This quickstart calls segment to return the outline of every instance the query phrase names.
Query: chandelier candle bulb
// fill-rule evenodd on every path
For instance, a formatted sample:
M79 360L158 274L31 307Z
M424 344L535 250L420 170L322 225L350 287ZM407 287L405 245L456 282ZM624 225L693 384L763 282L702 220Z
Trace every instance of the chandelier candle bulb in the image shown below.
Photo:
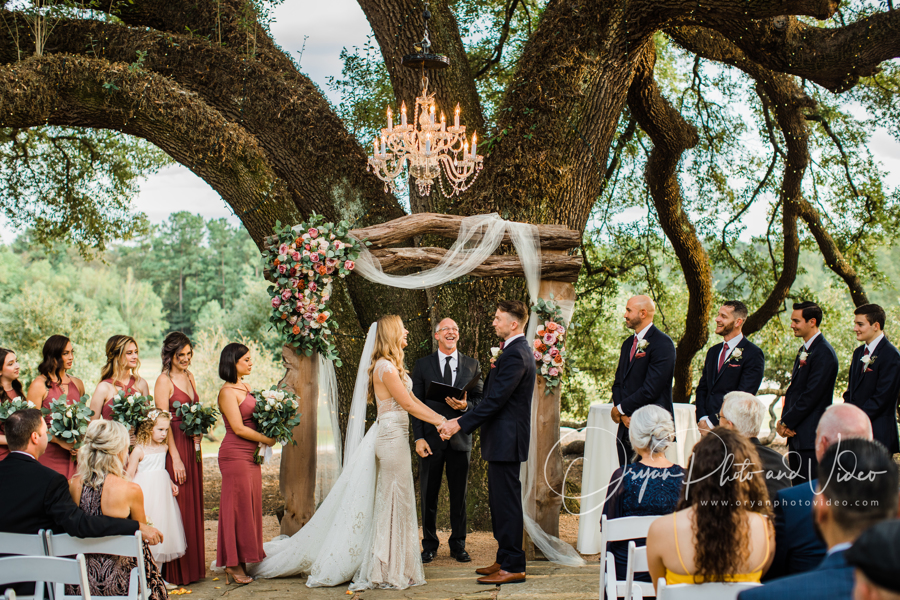
M454 127L458 128L460 125L460 106L458 103L455 110Z
M443 112L441 114L441 132L445 132L446 129L445 116Z
M381 154L384 155L386 154L386 139L384 135L382 135L381 142Z
M392 111L390 107L388 107L387 110L387 124L388 122L387 128L389 132L393 129L392 122Z
M401 126L406 126L407 124L407 109L404 101L402 104L401 109Z
M471 159L474 160L476 156L477 138L477 133L473 133L472 144Z

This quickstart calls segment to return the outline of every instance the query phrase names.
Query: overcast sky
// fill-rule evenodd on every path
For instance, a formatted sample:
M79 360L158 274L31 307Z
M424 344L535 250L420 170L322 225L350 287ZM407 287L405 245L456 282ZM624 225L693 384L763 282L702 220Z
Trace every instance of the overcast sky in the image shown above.
M301 62L301 70L315 82L330 98L333 103L339 99L331 95L327 87L327 77L341 75L340 53L343 47L362 46L371 30L356 0L286 0L275 12L276 21L272 28L277 42ZM163 221L174 211L187 210L209 217L229 217L237 224L238 220L214 190L184 167L179 165L166 168L143 183L135 203L137 209L145 212L153 223ZM900 145L882 130L873 136L871 144L872 151L890 173L888 181L891 186L900 186ZM750 224L748 233L757 233L765 228L765 214L761 206L760 215L750 215L750 221L760 221L758 228ZM0 227L4 241L10 241L15 234L8 227Z

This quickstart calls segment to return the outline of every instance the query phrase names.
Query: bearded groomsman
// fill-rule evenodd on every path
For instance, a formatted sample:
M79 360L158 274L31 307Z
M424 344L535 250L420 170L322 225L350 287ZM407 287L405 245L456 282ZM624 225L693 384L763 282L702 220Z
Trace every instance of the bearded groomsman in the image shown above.
M819 419L833 401L834 389L839 365L835 351L819 330L823 317L823 310L813 302L794 303L790 324L795 336L803 338L804 342L795 358L790 385L785 395L782 416L776 426L777 432L788 439L788 456L790 469L797 474L793 481L794 486L810 480L813 466L817 464L815 452L816 430Z
M886 315L884 309L876 304L866 304L855 309L854 328L857 340L864 343L854 351L850 366L848 390L843 394L844 401L857 406L865 412L871 421L874 439L882 443L891 454L900 452L900 439L898 439L896 406L900 387L900 353L884 334Z
M700 432L703 436L719 424L719 414L725 395L734 391L745 392L755 396L763 379L765 364L765 358L761 349L749 341L742 333L742 327L748 315L747 307L740 301L726 301L720 309L715 319L716 327L715 333L725 338L722 343L714 345L707 353L700 379L695 393L696 415Z
M472 560L465 549L466 533L466 510L467 482L472 443L471 435L463 432L456 433L448 440L442 440L436 428L411 416L417 454L419 455L419 476L422 514L423 540L422 563L429 563L434 559L440 543L436 531L436 522L438 499L445 468L446 472L450 504L451 535L449 539L450 555L461 563ZM446 317L437 326L435 336L439 346L436 352L417 361L412 374L413 394L431 408L449 420L463 415L476 407L482 399L481 367L478 360L464 355L457 348L460 332L456 322ZM429 382L435 381L461 388L478 376L477 385L459 401L449 396L441 401L426 398Z
M655 306L651 298L645 295L631 297L627 302L624 317L626 327L636 332L624 341L620 353L620 357L612 389L612 401L614 405L611 414L613 421L619 424L617 435L617 448L620 467L632 460L634 452L631 445L628 432L630 417L637 409L650 404L655 404L664 408L674 415L672 391L676 350L672 339L653 325Z

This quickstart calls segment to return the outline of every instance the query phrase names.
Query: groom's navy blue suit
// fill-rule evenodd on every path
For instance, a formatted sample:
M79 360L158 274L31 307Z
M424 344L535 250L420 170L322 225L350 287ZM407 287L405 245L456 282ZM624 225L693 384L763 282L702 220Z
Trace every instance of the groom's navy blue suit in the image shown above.
M491 369L485 382L483 399L475 409L459 417L458 423L462 431L469 434L481 426L481 456L488 464L489 500L494 536L498 543L496 562L500 564L502 570L512 573L525 573L526 561L522 543L524 525L521 500L521 483L519 477L521 463L527 461L530 441L531 417L531 403L534 390L536 370L533 354L523 335L506 344Z

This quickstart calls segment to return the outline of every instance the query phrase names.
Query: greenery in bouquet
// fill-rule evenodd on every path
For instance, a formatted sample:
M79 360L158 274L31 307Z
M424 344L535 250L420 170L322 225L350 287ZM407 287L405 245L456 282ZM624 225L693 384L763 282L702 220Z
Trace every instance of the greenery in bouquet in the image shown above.
M20 397L7 402L0 404L0 423L5 422L12 414L21 410L37 408L32 402L28 401Z
M62 441L73 444L74 449L80 447L82 439L95 412L89 407L90 395L84 395L76 402L69 404L64 396L51 402L49 408L42 409L43 414L51 416L50 424L48 430L49 435ZM73 455L72 460L76 460Z
M128 396L124 390L119 390L112 400L112 420L116 421L124 425L128 428L134 430L145 420L148 413L154 406L153 398L150 396L144 396L139 393L134 393Z
M565 369L567 353L564 347L566 329L561 310L558 304L554 302L551 295L551 300L539 299L533 308L539 319L533 344L533 353L540 374L544 377L546 382L545 393L551 393L553 389L560 385L562 375Z
M180 429L188 436L206 435L215 426L220 414L216 408L212 407L206 407L198 403L185 404L178 401L174 401L171 406L175 415L181 418ZM201 462L201 456L200 443L195 441L195 461Z
M297 412L299 407L299 402L295 395L274 386L267 390L253 392L256 402L252 417L257 426L257 431L263 435L273 438L283 446L290 443L296 445L296 441L293 438L293 430L300 422L301 414ZM262 459L260 455L261 443L254 455L256 462L262 465Z
M338 325L328 307L332 295L334 277L343 278L353 271L363 243L349 235L350 224L343 220L337 224L326 222L324 217L313 213L308 221L291 227L282 227L280 222L275 223L274 235L267 236L263 253L264 275L275 284L268 288L271 299L272 313L270 320L285 342L308 356L319 351L326 359L333 360L337 366L342 366L333 337Z

